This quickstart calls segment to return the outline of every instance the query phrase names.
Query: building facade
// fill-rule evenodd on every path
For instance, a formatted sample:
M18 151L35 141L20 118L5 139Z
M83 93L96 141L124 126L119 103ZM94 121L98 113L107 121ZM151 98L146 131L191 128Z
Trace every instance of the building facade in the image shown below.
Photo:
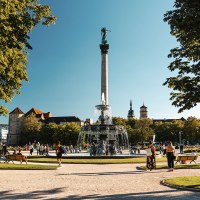
M21 109L17 107L13 111L9 113L9 122L8 127L7 144L10 145L18 145L20 141L21 128L24 118L29 116L33 114L37 119L39 121L43 123L44 124L54 123L59 124L70 122L74 122L81 126L84 124L80 119L74 116L64 117L52 117L52 114L49 112L45 113L40 110L33 108L31 108L28 112L24 113Z
M144 119L148 118L148 113L147 108L144 104L143 102L143 104L140 108L140 119Z
M24 113L21 109L17 107L13 111L9 113L9 122L8 126L9 126L8 130L7 141L8 145L17 144L19 143L20 136L21 130L21 124L24 118Z
M57 124L61 124L73 122L80 126L83 126L84 124L85 123L78 118L79 117L71 116L68 116L64 117L50 117L45 120L45 124L49 124L53 123Z
M184 121L186 120L182 117L183 118L175 119L165 119L167 118L161 119L152 119L153 123L162 123L169 122L180 121ZM144 104L143 102L143 104L140 108L140 117L138 118L143 119L147 119L148 117L148 112L147 108L148 109ZM127 119L135 119L134 112L132 108L132 101L130 101L130 110L129 108Z

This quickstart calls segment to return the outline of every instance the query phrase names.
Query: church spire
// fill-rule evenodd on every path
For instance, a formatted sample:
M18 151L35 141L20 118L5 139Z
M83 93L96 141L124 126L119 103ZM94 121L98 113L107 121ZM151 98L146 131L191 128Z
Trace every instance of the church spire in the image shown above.
M130 100L130 109L129 109L127 118L130 119L131 119L135 118L133 109L132 108L132 100Z

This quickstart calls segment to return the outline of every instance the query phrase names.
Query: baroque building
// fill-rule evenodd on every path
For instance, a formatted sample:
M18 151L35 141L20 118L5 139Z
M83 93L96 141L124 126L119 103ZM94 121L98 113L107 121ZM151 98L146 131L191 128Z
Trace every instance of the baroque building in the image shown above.
M19 145L20 140L21 128L22 123L24 118L27 117L32 114L36 117L38 121L42 122L44 124L48 124L53 123L60 124L68 122L74 122L81 126L83 123L80 119L74 116L60 117L52 117L52 114L49 112L45 113L40 110L33 108L31 108L28 112L24 113L21 109L17 107L13 111L9 113L9 122L8 127L7 144L10 145Z

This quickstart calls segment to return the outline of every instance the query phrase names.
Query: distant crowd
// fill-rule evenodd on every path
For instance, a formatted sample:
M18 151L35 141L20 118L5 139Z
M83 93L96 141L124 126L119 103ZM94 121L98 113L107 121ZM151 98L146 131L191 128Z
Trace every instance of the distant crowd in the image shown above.
M38 156L42 156L44 155L48 156L50 151L56 150L56 146L57 144L52 145L46 144L40 144L40 142L34 142L36 143L31 143L27 144L24 146L7 146L7 144L5 143L0 143L0 157L3 156L3 157L6 155L11 153L12 152L16 152L29 151L29 156L32 156L33 154L33 153ZM64 150L63 154L72 153L78 153L82 150L79 148L75 147L72 145L68 146L64 145L62 146Z

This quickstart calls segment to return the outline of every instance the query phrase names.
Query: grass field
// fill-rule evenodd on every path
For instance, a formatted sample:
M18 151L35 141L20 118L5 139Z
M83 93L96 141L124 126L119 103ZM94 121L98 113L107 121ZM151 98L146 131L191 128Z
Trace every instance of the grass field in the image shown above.
M180 186L190 188L191 188L199 189L200 191L200 177L198 176L190 176L186 177L177 177L163 180L165 181L165 183L171 184L169 185Z
M46 165L30 164L21 164L5 163L0 163L0 170L54 170L58 168L58 166Z
M62 163L66 163L81 164L115 164L132 163L144 163L146 162L146 158L144 157L142 158L126 158L120 159L114 158L110 159L108 158L100 159L102 158L86 159L67 159L69 158L62 159ZM30 158L29 156L28 161L31 162L35 162L52 163L57 163L57 162L56 158L45 158L47 157L41 158ZM166 162L166 158L164 157L160 158L157 158L156 161L159 162Z

